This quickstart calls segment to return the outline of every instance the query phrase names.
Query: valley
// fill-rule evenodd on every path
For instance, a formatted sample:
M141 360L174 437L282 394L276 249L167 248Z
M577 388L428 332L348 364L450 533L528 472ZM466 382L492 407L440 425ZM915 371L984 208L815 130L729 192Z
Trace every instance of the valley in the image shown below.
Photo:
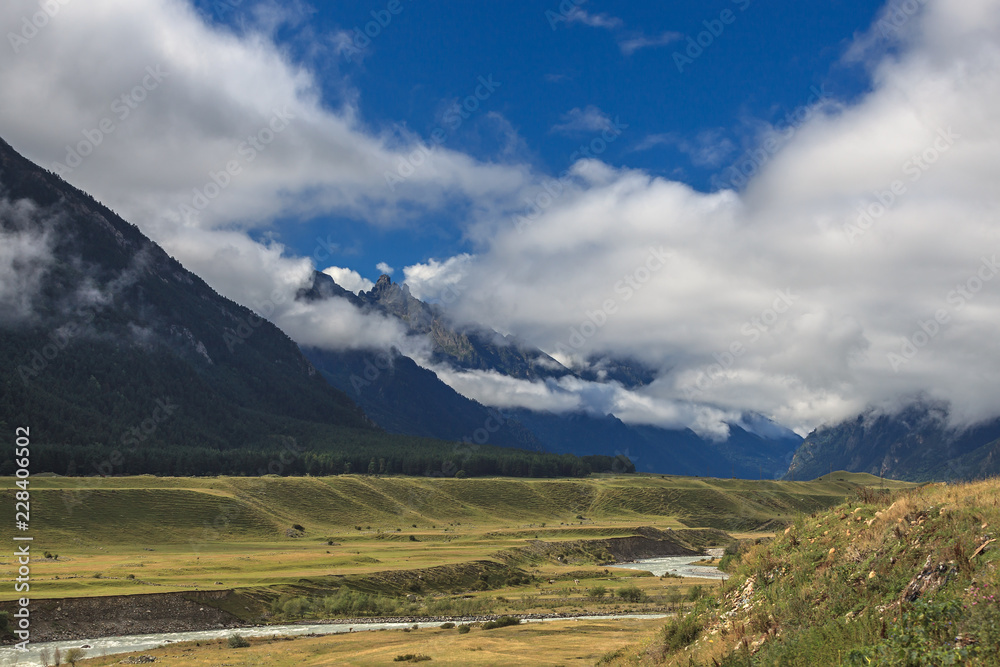
M847 474L813 482L761 482L648 475L597 475L584 479L467 479L362 476L159 478L153 476L69 478L42 476L32 480L33 511L37 513L31 591L37 642L152 632L170 632L335 619L416 621L487 620L502 615L537 618L670 613L686 608L721 584L718 580L652 576L647 572L612 567L614 563L657 556L687 554L698 560L708 547L723 548L769 536L804 514L829 508L879 479ZM579 621L573 632L596 622L596 634L613 633L607 621ZM12 592L0 604L0 610L13 610ZM516 627L516 633L550 632ZM635 621L634 628L648 628L647 621ZM904 488L909 484L886 482L889 487Z

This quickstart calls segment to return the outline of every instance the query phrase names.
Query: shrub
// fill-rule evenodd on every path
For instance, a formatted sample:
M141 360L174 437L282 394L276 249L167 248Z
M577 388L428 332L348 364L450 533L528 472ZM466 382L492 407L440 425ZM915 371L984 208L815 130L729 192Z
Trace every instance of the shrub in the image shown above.
M305 532L305 528L300 524L293 524L292 528L297 531L301 532Z
M456 624L452 622L445 622L447 623L443 623L440 627L442 629L452 629L456 627Z
M663 629L663 636L662 640L663 646L667 651L674 651L679 650L689 645L697 639L703 628L700 620L696 614L691 613L671 619Z
M245 648L250 646L250 643L242 636L236 633L229 635L227 642L228 647L233 649L240 648Z
M470 625L467 624L463 624L458 626L458 631L460 634L464 634L468 633L472 630L471 629Z
M522 624L521 623L521 619L510 616L502 616L494 620L483 623L483 629L488 630Z
M629 586L622 588L617 591L618 597L619 597L627 602L637 603L646 601L648 598L644 592L633 584Z
M419 654L404 654L396 656L393 660L395 662L416 662L429 661L432 659L430 657L425 655Z
M75 666L77 662L83 659L84 653L84 649L80 648L71 648L66 651L63 657L64 662Z
M603 598L607 594L607 590L604 586L600 585L596 585L588 590L588 594L595 599L599 599Z
M303 611L308 609L308 600L302 597L296 597L285 602L282 606L282 611L286 616L293 617L299 617L303 615Z

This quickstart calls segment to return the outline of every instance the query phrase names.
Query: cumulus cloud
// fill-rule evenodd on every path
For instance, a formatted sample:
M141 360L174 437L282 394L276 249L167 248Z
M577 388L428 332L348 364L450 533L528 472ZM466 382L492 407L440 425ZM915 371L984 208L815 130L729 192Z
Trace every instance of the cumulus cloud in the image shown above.
M356 294L362 291L368 291L375 285L372 281L363 277L357 272L351 269L333 266L323 270L324 273L332 277L338 285Z
M457 286L461 284L470 265L474 260L473 256L467 253L463 253L441 261L432 258L426 263L412 265L404 268L404 280L414 297L429 302L441 302L450 303L457 295Z
M391 276L395 271L395 269L385 262L380 262L376 265L376 269L382 274Z
M997 415L995 375L982 370L1000 364L994 324L1000 320L1000 232L994 222L998 204L995 182L1000 169L1000 128L992 119L1000 101L1000 1L978 0L958 5L928 0L924 10L899 25L893 45L871 56L872 91L848 106L817 102L800 127L759 164L743 190L707 193L636 170L583 163L598 178L569 184L524 224L498 230L488 248L465 266L457 307L465 318L504 327L547 350L585 358L590 353L629 354L661 370L658 381L640 393L654 405L644 416L685 404L708 406L727 414L749 409L761 412L802 432L873 406L920 395L953 402L953 419L967 423ZM671 256L659 270L647 268L652 251L660 248ZM499 272L506 276L501 286L484 289ZM639 418L622 405L616 414Z

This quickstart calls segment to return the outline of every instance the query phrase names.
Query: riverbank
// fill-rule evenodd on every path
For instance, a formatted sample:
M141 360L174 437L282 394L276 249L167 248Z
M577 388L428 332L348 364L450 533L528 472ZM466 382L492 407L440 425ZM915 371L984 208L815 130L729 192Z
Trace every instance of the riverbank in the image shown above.
M154 649L186 642L211 642L223 639L234 633L246 638L313 637L383 630L439 629L443 623L466 624L478 623L497 619L498 615L476 615L478 616L374 618L342 619L302 623L167 633L149 633L47 642L31 642L28 652L0 651L0 667L42 667L57 650L63 652L75 648L84 649L86 657L103 657ZM668 612L657 613L600 615L563 613L514 615L526 623L566 621L606 621L634 619L656 620L668 617Z

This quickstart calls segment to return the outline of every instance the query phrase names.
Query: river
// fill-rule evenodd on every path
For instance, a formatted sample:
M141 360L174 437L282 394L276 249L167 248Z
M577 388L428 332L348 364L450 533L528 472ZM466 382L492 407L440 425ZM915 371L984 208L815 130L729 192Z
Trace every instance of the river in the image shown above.
M294 624L231 629L138 635L29 644L29 651L20 651L10 648L0 649L0 667L43 667L50 663L56 647L63 653L70 648L86 646L84 657L89 658L148 650L160 647L168 643L217 640L235 633L245 637L324 635L377 630L410 628L415 625L421 628L439 627L443 622L439 621L425 622ZM636 618L641 619L667 618L668 614L623 614L619 615L599 615L529 619L523 622L547 622L563 620L602 620Z
M729 576L714 567L701 566L692 564L707 557L703 556L674 556L643 559L632 562L616 564L614 568L621 568L648 571L657 576L661 576L668 572L684 577L724 580ZM713 557L719 557L723 554L721 549L707 549L707 555Z

